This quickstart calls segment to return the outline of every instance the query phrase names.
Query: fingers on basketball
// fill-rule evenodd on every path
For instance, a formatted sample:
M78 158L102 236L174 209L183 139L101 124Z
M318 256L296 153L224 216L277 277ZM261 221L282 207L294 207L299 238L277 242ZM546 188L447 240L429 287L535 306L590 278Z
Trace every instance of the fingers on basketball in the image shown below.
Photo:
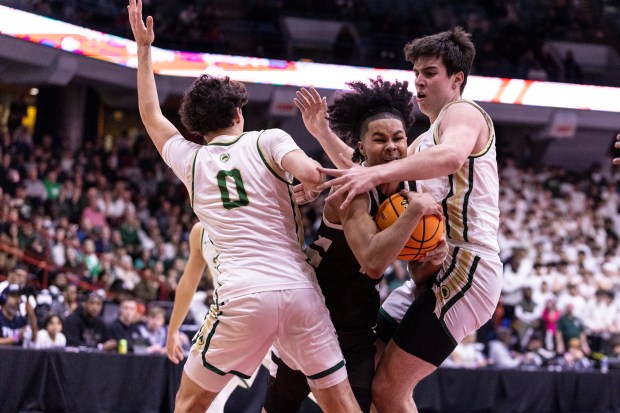
M433 215L424 215L410 236L409 239L399 254L397 258L401 260L413 261L421 259L425 254L436 247L442 238L443 232L443 221L439 218ZM407 199L399 194L394 194L384 201L379 208L375 218L376 223L379 229L382 230L392 225L405 210L408 204Z

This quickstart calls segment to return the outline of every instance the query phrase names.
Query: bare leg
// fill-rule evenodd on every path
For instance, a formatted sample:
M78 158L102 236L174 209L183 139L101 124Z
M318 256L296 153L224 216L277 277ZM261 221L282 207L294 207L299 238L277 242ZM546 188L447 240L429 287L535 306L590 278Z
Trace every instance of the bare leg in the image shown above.
M382 356L385 351L387 344L378 338L375 342L376 351L375 354L375 366L378 366Z
M183 371L180 387L177 393L175 404L175 413L204 413L218 394L216 393L205 390L199 386L187 376Z
M311 389L319 405L324 413L362 413L352 391L348 380L345 380L340 383L328 388L322 389Z
M379 363L373 382L372 392L374 405L379 413L418 413L417 408L413 399L413 390L418 382L436 370L436 366L406 352L392 341L388 345Z

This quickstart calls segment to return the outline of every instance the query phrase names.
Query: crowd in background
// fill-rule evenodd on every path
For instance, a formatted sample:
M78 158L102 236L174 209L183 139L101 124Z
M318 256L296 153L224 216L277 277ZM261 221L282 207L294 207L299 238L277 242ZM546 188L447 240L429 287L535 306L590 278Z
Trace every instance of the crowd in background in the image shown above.
M50 135L35 143L27 129L19 127L12 131L4 127L0 144L0 280L7 277L0 286L19 283L22 296L34 306L40 328L44 329L54 313L62 324L74 311L87 320L100 320L108 326L122 318L128 337L140 337L138 325L146 326L150 312L164 310L163 324L167 318L179 278L189 254L188 233L196 219L190 209L185 189L158 158L156 150L139 134L118 137L112 147L87 142L75 153L59 152ZM535 365L590 367L604 356L617 357L620 349L620 219L617 182L620 173L611 166L597 167L580 176L558 168L523 169L510 156L500 160L501 257L505 265L502 299L493 319L474 336L460 345L446 365L470 367L492 365L503 367ZM212 279L206 273L193 302L187 324L199 324L211 300ZM403 262L396 261L388 270L379 286L382 299L409 278ZM323 196L302 208L307 243L311 243L322 216ZM114 302L114 311L104 321L103 306ZM95 348L106 343L103 333L99 342L90 342L86 347ZM121 317L127 301L131 301L131 316Z
M614 45L614 38L620 34L620 26L606 13L605 0L579 1L557 0L541 2L534 0L466 0L457 2L424 0L408 1L347 0L332 1L250 0L228 1L206 0L188 0L177 2L160 2L144 0L145 14L153 15L156 21L156 43L159 47L203 52L233 54L292 60L311 58L320 62L408 69L408 64L402 56L402 46L412 38L460 25L472 34L477 51L473 74L578 83L588 81L569 50L564 56L554 56L545 42L555 40ZM116 0L101 1L83 0L62 1L18 0L2 0L0 3L131 39L126 12L126 1ZM354 30L345 25L334 41L331 53L316 55L295 55L287 44L288 35L282 24L282 19L287 16L348 22Z

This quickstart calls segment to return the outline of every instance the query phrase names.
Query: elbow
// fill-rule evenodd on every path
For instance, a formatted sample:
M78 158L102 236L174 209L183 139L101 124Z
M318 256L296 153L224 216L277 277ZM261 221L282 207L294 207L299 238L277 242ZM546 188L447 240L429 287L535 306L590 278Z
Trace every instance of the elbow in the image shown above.
M467 161L467 157L464 157L459 153L455 151L451 150L445 154L444 160L444 164L447 172L450 174L457 172Z
M462 160L460 157L452 156L447 159L445 164L446 166L447 172L448 170L450 175L451 174L455 173L462 167L466 160Z
M297 178L304 183L309 185L316 186L320 185L325 182L325 175L317 169L320 165L316 161L312 169L305 171L304 175Z
M389 265L389 263L380 262L379 260L369 260L363 264L362 268L364 273L369 277L374 279L378 279L382 276Z

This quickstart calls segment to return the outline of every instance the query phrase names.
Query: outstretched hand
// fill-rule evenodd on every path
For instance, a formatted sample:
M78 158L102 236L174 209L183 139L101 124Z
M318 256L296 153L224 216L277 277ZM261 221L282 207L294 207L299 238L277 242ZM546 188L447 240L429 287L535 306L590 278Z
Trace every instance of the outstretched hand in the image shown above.
M297 98L294 99L294 103L300 110L304 124L307 130L317 139L331 132L327 118L327 106L326 97L321 97L314 87L310 87L310 89L302 88L296 92Z
M616 141L614 145L615 148L620 149L620 132L616 137ZM615 157L617 158L613 158L613 164L616 165L620 165L620 157Z
M335 178L324 183L317 188L321 191L328 188L337 187L326 199L326 202L339 197L346 195L345 199L340 206L342 210L346 209L355 196L369 191L376 186L374 179L374 167L363 167L354 163L340 154L340 159L348 169L329 169L321 167L319 171Z
M294 198L297 205L303 205L309 203L313 201L320 195L321 191L313 190L304 186L303 184L298 184L293 187Z
M153 19L150 15L146 19L146 26L143 20L142 11L142 0L129 0L128 11L131 27L136 43L140 46L150 46L154 40Z

